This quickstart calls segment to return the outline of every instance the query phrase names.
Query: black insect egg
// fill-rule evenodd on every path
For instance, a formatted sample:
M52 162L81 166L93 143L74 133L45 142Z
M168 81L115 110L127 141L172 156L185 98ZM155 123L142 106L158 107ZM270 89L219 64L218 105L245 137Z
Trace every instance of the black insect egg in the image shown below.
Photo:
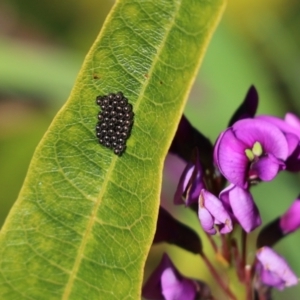
M109 104L109 100L106 95L105 97L104 95L103 99L102 104L106 106Z
M124 114L124 119L129 120L131 120L133 123L133 116L134 116L133 112L129 112Z
M127 98L124 98L117 103L122 107L126 106L128 102Z
M124 96L122 92L115 93L117 94L112 93L105 95L96 97L96 104L100 106L101 110L98 114L98 122L96 126L96 136L100 144L104 146L113 150L116 155L121 156L124 152L126 148L126 144L127 140L130 136L132 126L134 117L134 113L132 111L132 106Z
M113 101L116 95L112 93L111 92L108 96L109 100Z
M117 100L115 101L119 101L123 99L123 93L122 92L118 92L116 95L115 99Z
M127 105L123 107L123 110L125 113L133 111L132 110L132 105L128 103Z
M104 119L104 118L101 112L98 114L98 120L101 121Z
M98 105L102 105L103 99L103 97L102 96L98 96L96 99L96 104Z

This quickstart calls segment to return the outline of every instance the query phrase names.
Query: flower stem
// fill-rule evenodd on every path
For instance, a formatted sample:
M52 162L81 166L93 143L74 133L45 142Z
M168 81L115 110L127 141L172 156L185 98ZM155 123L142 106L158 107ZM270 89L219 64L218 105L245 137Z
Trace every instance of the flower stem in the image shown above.
M244 270L246 265L246 260L247 244L247 233L243 230L242 229L241 236L241 246L242 250L241 265L241 266Z
M218 249L217 245L210 234L206 233L206 235L215 253L218 253Z
M233 293L225 282L224 282L215 268L209 260L204 253L202 254L200 254L206 264L207 267L213 276L220 286L228 296L230 300L237 300L236 296Z
M228 248L228 242L226 238L226 236L221 234L220 237L221 235L221 244L223 246L221 246L223 258L224 257L228 263L230 263L231 258L231 254Z
M251 271L251 267L252 266L248 265L246 266L245 267L245 278L246 294L246 300L253 300L252 291L252 287L251 282L252 278Z
M242 265L241 255L240 254L236 239L234 238L232 238L231 241L231 248L232 252L233 260L236 270L237 275L240 281L243 282L244 280L244 269Z

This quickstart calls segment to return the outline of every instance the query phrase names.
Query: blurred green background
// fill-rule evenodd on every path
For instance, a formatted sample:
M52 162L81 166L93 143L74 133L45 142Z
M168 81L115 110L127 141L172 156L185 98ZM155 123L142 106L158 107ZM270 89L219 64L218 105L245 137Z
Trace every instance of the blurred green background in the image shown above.
M113 4L113 0L71 0L63 1L5 0L0 2L0 185L1 189L0 202L0 227L17 196L25 176L27 168L35 148L54 116L67 99L84 58L97 35L106 16ZM233 112L243 99L250 85L254 83L260 94L259 113L272 114L282 117L288 110L300 115L300 102L297 97L300 93L300 2L295 0L255 0L249 1L231 0L209 47L186 108L186 115L199 130L214 141L220 131L225 128ZM274 182L262 184L253 191L265 223L284 212L300 191L298 174L280 174ZM287 257L295 272L300 276L300 261L299 257L300 241L300 232L296 232L278 244L276 250ZM183 260L181 272L204 278L200 263L189 264L194 258L187 254ZM163 195L171 202L177 179L170 176L165 181ZM299 299L300 285L275 295L275 299ZM179 210L174 213L195 228L198 228L197 220L186 211L179 216ZM179 249L176 255L184 254Z

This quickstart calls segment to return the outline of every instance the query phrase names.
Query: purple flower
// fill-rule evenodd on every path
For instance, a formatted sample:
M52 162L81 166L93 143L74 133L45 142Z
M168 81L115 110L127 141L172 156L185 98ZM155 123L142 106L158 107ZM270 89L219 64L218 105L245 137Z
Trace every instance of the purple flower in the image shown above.
M290 113L287 113L284 120L276 117L264 115L255 117L257 118L255 119L264 120L273 124L279 128L284 134L287 140L288 144L288 157L285 163L287 171L300 171L300 121L298 117Z
M251 194L249 191L241 188L232 184L231 184L220 193L220 198L224 204L228 211L232 213L233 217L242 227L245 231L249 233L257 227L261 225L261 220L259 212Z
M258 261L256 267L256 269L259 275L260 281L265 285L274 287L280 290L282 290L286 287L298 284L298 279L288 265L284 258L279 255L269 247L263 247L257 250L256 257Z
M281 216L280 221L280 227L283 233L286 234L290 233L296 230L300 227L300 196L297 196L299 197L295 200L286 213Z
M274 125L266 121L258 119L244 119L237 122L231 127L221 133L215 145L214 156L215 161L221 172L228 181L233 184L243 188L247 188L249 183L259 181L257 180L269 181L273 179L280 170L284 169L285 165L284 162L288 155L288 143L283 133Z
M197 202L201 191L205 187L203 171L200 163L198 151L196 150L194 154L193 162L188 163L185 168L180 178L174 198L174 204L184 204L187 206Z
M211 294L209 288L205 283L192 279L187 278L180 274L171 261L167 254L164 254L162 259L159 265L152 274L144 285L142 293L143 297L148 299L163 300L178 300L176 299L194 300L202 297L205 299L209 298Z
M200 194L199 201L198 212L198 216L201 224L204 230L208 233L213 235L217 232L214 225L219 225L220 233L224 234L228 233L232 231L232 221L229 214L226 209L222 202L215 196L209 192L207 190L203 189Z

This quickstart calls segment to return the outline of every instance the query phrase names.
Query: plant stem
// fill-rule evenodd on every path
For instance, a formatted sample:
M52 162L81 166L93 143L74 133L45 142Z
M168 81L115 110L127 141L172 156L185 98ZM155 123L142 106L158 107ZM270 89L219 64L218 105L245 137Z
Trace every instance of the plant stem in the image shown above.
M251 273L251 267L252 266L249 265L245 266L245 278L246 294L246 299L249 300L253 300L252 293L252 287L251 282L252 278Z
M229 299L233 300L237 300L236 296L234 295L226 283L224 282L215 268L209 260L204 253L202 255L200 254L207 266L207 267L217 282L227 295L228 295Z
M247 244L247 234L242 228L241 237L241 245L242 253L241 262L241 266L244 270L246 265L246 260Z
M229 254L231 254L228 248L228 244L226 236L221 234L221 245L223 246L221 246L223 258L224 257L229 264L231 260L231 255Z
M238 247L237 242L235 238L232 238L231 241L231 247L234 264L236 268L236 272L238 277L241 282L244 282L244 269L242 265L241 256Z
M217 245L210 234L206 233L206 235L211 245L214 250L215 253L218 253L218 249Z

